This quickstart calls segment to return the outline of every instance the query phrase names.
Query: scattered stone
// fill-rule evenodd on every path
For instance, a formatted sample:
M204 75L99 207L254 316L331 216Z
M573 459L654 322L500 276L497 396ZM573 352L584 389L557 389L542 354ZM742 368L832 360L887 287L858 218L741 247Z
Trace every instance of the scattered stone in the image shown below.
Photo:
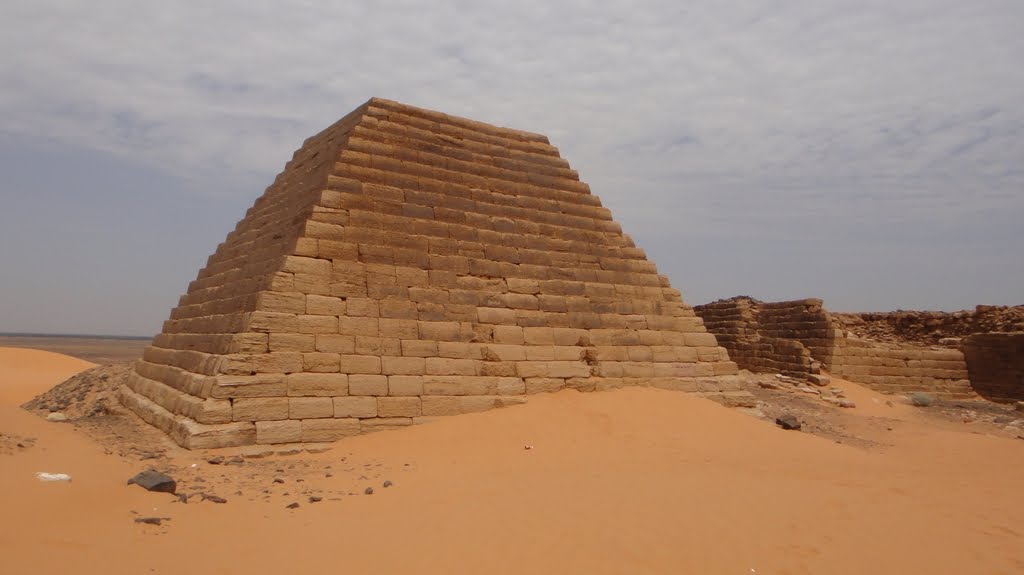
M212 465L220 465L225 462L224 461L224 457L222 456L215 456L207 460L207 464L208 463Z
M758 381L758 385L762 388L769 389L780 389L780 387L774 382L767 380L762 381Z
M805 386L798 386L797 390L804 393L811 394L820 395L820 392L818 390Z
M285 480L282 478L277 477L279 478L274 478L273 481L274 484L281 484L285 483Z
M149 491L158 492L162 492L175 494L177 485L175 480L169 476L152 469L149 469L134 476L127 481L127 484L135 484L140 486Z
M374 491L372 487L368 487L364 490L364 494L367 495L371 495L375 492Z
M216 504L221 504L228 503L226 499L218 496L210 494L202 493L201 495L203 501L210 501Z
M829 391L836 396L840 397L844 395L844 393L845 393L843 389L838 387L831 387Z
M831 382L831 378L825 375L815 374L807 374L806 377L809 382L815 385L822 387L829 385Z
M240 465L244 464L244 460L242 457L238 456L234 456L226 461L225 464L230 465Z
M934 404L935 398L930 394L922 392L913 392L909 397L911 404L917 407L928 407Z
M67 417L64 413L58 412L52 412L47 415L46 420L53 422L64 422L69 421Z
M295 509L300 507L299 503L295 502L292 503L286 506L287 509Z
M264 449L260 450L256 450L243 453L243 457L247 459L259 459L268 457L274 454L274 451L269 449Z
M134 522L140 524L146 524L160 526L163 521L169 521L172 519L169 517L137 517L139 518L134 518Z
M312 503L316 503L322 501L322 497L320 496L310 496L309 498L309 502Z
M276 455L283 456L288 456L297 455L303 452L301 449L287 449L289 450L278 451Z
M791 414L784 414L776 419L776 424L785 430L801 430L801 424L795 416Z
M392 486L393 484L393 482L389 480L385 480L387 481L384 481L383 486L384 488L388 488Z
M856 402L846 398L842 398L838 400L838 405L843 408L856 408Z

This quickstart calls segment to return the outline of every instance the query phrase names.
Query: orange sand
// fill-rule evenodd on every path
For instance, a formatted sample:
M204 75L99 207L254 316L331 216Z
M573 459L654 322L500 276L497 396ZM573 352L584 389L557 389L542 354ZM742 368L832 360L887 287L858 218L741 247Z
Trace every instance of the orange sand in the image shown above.
M95 365L83 360L52 352L30 349L0 347L0 406L18 406L77 373Z
M353 438L309 459L379 462L392 469L393 488L285 510L290 498L275 495L269 503L230 496L227 505L171 503L171 497L125 486L125 480L143 466L110 455L66 424L51 423L7 405L0 406L0 433L37 436L36 447L0 458L0 570L4 573L342 573L529 573L870 574L1024 574L1024 520L1020 487L1024 484L1024 442L935 426L910 407L883 408L885 398L843 382L867 420L882 413L893 420L893 431L874 431L888 446L867 451L803 433L782 431L771 424L689 395L652 389L629 389L585 395L570 391L533 397L528 405L445 419L423 426ZM48 372L53 385L68 375L72 360L49 354L51 365L32 355L40 387ZM9 366L28 361L6 350L0 357L0 390L10 386L13 372L26 390L27 374ZM133 524L131 512L174 517L165 529ZM35 471L66 472L75 477L71 484L39 483ZM177 455L180 464L203 461L202 452ZM246 466L225 470L218 471L246 475ZM339 478L316 478L325 487Z

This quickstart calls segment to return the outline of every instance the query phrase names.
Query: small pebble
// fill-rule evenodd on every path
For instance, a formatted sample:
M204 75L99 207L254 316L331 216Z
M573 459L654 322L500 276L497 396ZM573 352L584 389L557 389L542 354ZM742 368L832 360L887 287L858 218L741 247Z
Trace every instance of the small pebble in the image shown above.
M295 502L292 503L286 506L287 509L295 509L300 507L299 503Z
M364 490L364 494L367 495L371 495L375 492L374 491L372 487L368 487Z

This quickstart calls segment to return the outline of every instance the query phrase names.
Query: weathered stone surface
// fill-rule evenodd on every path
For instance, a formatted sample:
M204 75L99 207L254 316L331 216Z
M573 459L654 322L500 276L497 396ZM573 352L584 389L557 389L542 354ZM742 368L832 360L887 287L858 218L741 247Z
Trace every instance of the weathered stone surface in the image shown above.
M135 484L149 491L170 493L175 494L177 485L175 480L167 475L152 469L138 473L127 481L128 485Z
M775 419L775 423L781 428L787 430L801 430L801 422L793 415L789 414L785 414Z

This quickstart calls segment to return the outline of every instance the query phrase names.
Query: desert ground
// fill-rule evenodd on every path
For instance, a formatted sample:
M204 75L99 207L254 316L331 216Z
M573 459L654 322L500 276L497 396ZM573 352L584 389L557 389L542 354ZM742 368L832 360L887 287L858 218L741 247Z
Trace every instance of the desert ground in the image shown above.
M0 335L0 347L10 347L25 348L49 351L71 356L93 363L102 364L133 361L141 356L145 348L150 342L150 338L107 338L96 336L48 336L36 335L28 336Z
M809 574L1024 574L1024 516L1021 512L1024 467L1023 414L1003 407L966 404L919 408L898 397L878 394L847 382L833 381L858 407L846 410L748 373L759 407L735 410L692 395L643 387L587 394L570 391L532 396L526 405L436 420L425 425L357 437L330 445L188 452L116 408L69 422L54 422L18 406L94 364L51 351L3 346L0 357L0 573L303 573L308 572ZM148 492L125 481L148 467L167 472L178 481L178 495ZM803 423L802 431L782 431L772 420L782 412L796 413ZM69 473L72 481L40 482L36 472ZM161 518L160 526L135 522L144 516Z

